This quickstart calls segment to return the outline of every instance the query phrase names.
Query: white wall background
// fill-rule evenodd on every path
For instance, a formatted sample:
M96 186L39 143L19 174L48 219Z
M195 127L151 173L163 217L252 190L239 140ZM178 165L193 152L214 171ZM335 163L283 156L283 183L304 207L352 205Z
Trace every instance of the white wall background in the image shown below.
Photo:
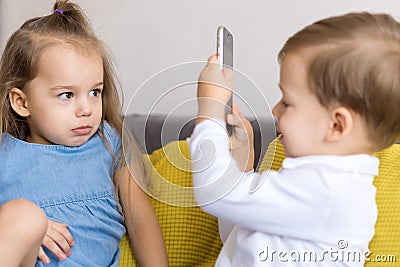
M217 25L226 25L235 36L235 67L257 85L261 92L244 77L242 81L237 82L235 89L248 105L252 107L257 116L265 116L269 111L265 104L266 100L273 106L281 96L277 88L278 78L278 67L276 56L280 48L288 37L304 26L320 18L353 11L389 12L398 18L400 14L400 2L396 0L263 0L238 1L220 0L185 1L181 0L155 1L121 0L117 1L105 0L88 1L78 0L91 20L99 36L107 45L114 56L124 93L124 109L129 113L170 113L173 109L177 114L195 114L195 102L191 101L179 106L181 102L195 97L195 85L182 86L172 91L168 90L181 83L195 81L203 64L191 64L184 66L177 66L164 71L164 69L187 62L204 61L215 51L215 37ZM30 17L43 15L50 12L54 0L0 0L0 47L2 51L9 35L18 28L23 21ZM242 106L246 113L251 112Z

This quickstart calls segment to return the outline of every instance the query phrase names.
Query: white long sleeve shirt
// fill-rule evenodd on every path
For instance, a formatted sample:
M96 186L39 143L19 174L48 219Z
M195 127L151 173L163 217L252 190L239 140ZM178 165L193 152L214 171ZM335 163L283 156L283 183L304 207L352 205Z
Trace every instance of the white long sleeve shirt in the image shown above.
M374 233L374 227L377 217L377 211L375 199L376 189L373 185L373 177L378 174L379 160L372 156L363 154L344 156L308 156L285 159L279 172L267 171L260 174L253 172L244 173L239 170L229 151L229 142L224 123L220 121L205 120L196 126L192 135L188 140L191 153L194 191L197 202L204 211L234 225L225 242L216 263L216 266L342 266L363 266L369 243Z

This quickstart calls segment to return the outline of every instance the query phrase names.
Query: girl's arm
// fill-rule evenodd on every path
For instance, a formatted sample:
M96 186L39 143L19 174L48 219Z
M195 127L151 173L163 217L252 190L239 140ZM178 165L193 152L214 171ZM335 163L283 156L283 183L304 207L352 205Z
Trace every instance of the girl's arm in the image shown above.
M136 257L141 267L152 266L168 266L168 258L165 245L160 226L158 222L150 200L145 192L140 187L132 175L139 177L139 172L131 174L127 166L123 166L116 174L117 187L125 219L126 226ZM136 170L132 168L132 173Z

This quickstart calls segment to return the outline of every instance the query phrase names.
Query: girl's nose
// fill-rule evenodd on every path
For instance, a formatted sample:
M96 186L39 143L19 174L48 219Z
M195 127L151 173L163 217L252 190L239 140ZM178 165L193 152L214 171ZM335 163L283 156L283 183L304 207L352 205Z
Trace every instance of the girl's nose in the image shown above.
M91 104L88 98L84 97L83 97L77 101L76 106L76 115L77 117L86 116L90 116L92 113L92 109Z

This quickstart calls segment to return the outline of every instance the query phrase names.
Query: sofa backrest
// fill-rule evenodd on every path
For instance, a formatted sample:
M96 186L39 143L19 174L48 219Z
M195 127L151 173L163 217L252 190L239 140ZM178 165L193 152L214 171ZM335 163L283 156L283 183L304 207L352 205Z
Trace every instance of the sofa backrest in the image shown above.
M150 154L155 150L162 147L175 140L184 140L190 136L195 125L194 119L193 117L177 116L178 115L170 116L163 114L142 115L140 114L132 114L126 116L124 120L125 125L133 134L141 147L145 153ZM254 139L255 157L254 166L257 170L260 160L260 155L264 155L265 152L268 145L276 136L276 132L274 120L271 118L248 118L253 127L254 135Z

